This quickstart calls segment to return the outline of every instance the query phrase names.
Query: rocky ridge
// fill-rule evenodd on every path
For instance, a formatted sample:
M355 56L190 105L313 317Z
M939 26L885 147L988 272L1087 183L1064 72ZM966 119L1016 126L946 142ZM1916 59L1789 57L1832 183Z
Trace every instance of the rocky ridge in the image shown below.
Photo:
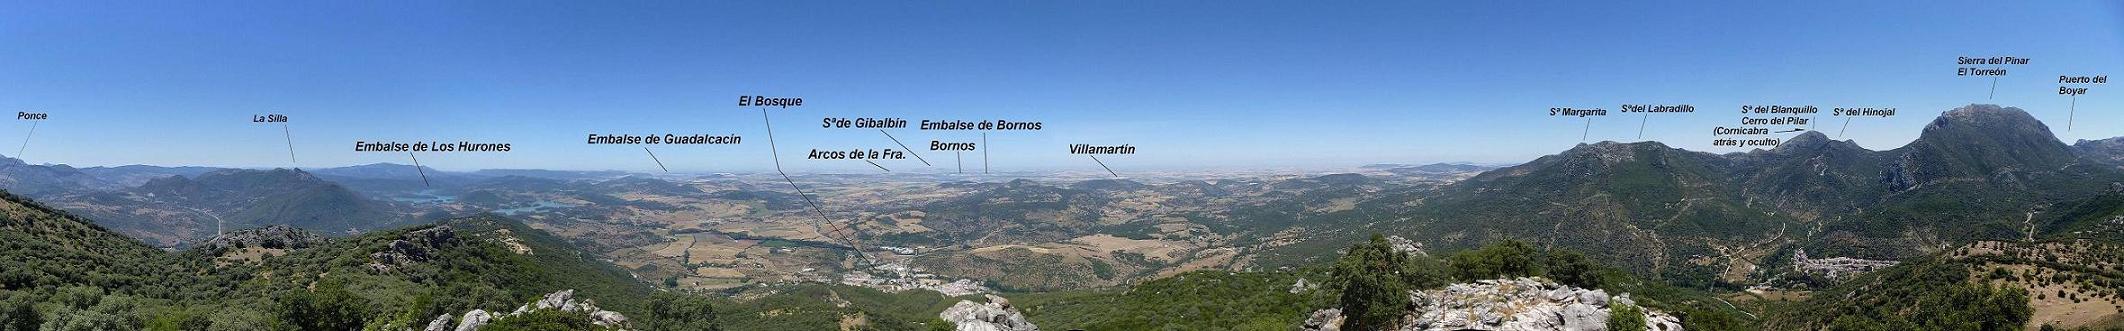
M409 232L390 242L386 250L371 253L370 258L371 262L366 265L370 270L380 273L389 272L407 264L429 261L431 251L456 243L459 238L450 226L445 225Z
M600 309L593 302L586 299L578 301L574 296L574 289L552 292L536 302L521 306L511 312L504 314L497 314L477 309L469 311L454 319L458 324L452 329L453 316L447 314L439 316L426 325L424 331L471 331L480 329L497 320L542 310L555 310L585 313L589 315L593 324L602 327L624 330L631 330L632 326L626 317L619 313Z
M202 249L215 253L247 248L290 249L288 250L307 248L322 244L328 241L326 237L320 234L285 225L273 225L267 227L234 231L216 237L202 245Z
M1612 296L1602 290L1573 287L1538 278L1516 278L1453 284L1443 288L1410 293L1413 308L1404 315L1397 330L1564 330L1577 331L1606 330L1611 305L1635 305L1627 293ZM1338 309L1326 309L1313 312L1303 325L1304 330L1339 330L1344 317ZM1649 330L1668 331L1683 330L1678 317L1645 308L1645 320Z
M1423 249L1423 244L1396 235L1385 238L1396 252L1406 253L1417 256L1429 256Z
M1037 331L1038 327L1031 323L1004 298L987 294L988 303L978 303L968 300L962 300L939 314L940 318L954 324L957 331Z

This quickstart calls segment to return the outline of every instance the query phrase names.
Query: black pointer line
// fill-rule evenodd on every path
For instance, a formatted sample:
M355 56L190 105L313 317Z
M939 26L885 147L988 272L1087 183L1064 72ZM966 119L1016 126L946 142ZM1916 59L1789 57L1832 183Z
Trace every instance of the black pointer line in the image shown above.
M785 180L814 211L820 218L821 223L826 224L830 224L829 218L823 212L822 208L806 193L793 180L783 169L779 162L778 151L771 126L771 120L766 112L765 108L760 108L770 141L770 148L777 171Z
M2072 130L2074 122L2074 118L2076 115L2076 100L2077 94L2072 96L2068 118L2068 132Z
M655 154L646 147L643 147L644 151L648 153L648 154L659 166L665 173L669 173L668 168L659 160Z
M1987 99L1995 99L1996 85L2000 76L1994 76L1994 80L1991 86L1990 93L1987 97Z
M1095 155L1091 155L1087 154L1091 158L1100 165L1111 174L1115 177L1120 177L1113 170L1098 159L1097 159Z
M1643 139L1643 134L1647 123L1649 119L1649 113L1646 113L1641 120L1640 130L1638 135L1638 139L1641 140Z
M885 168L878 164L870 160L864 160L864 161L884 171L889 172L890 172L890 170Z
M1848 132L1848 127L1853 117L1847 117L1847 121L1839 131L1838 138L1842 138L1847 130Z
M879 131L887 136L909 153L914 155L920 161L926 166L931 166L931 164L929 163L917 153L916 153L887 132L885 130L879 129ZM875 165L874 161L872 165Z
M423 166L421 166L416 156L410 151L408 151L409 158L411 158L415 166L417 171L420 175L423 181L424 187L429 187L433 186L429 183L429 180L424 171Z
M792 178L786 174L779 162L778 151L771 126L771 119L764 108L760 108L763 116L763 121L770 139L770 149L777 172L791 185L814 211L818 213L823 223L827 219L816 203L812 201L808 194L803 191L800 186L794 183Z
M760 108L765 126L769 137L772 159L778 174L782 176L789 185L796 191L803 200L820 218L820 223L827 223L825 215L815 202L812 201L809 195L802 190L783 170L779 161L778 150L773 135L771 121L764 107ZM765 243L765 241L760 241L741 249L740 252L751 249ZM815 229L819 231L822 236L830 237L824 227L815 225ZM859 246L857 250L860 255Z
M982 165L983 167L982 172L984 175L989 173L989 154L987 151L990 146L987 137L986 132L982 132L982 146L980 148L982 152L982 158L983 156Z
M1581 142L1583 142L1588 138L1590 130L1590 125L1591 117L1586 117L1585 127L1582 132Z
M298 163L295 156L294 150L292 146L292 138L290 130L287 123L283 122L284 139L287 143L287 146L290 157L291 165Z
M37 126L40 121L32 121L32 126L29 131L22 143L20 149L19 147L15 158L22 159L24 151L26 151L26 147L32 137Z

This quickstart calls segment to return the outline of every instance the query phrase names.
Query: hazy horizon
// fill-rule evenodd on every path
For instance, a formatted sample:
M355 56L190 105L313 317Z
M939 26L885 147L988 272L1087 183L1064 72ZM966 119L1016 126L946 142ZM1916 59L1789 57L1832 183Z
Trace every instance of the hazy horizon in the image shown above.
M2103 84L2080 100L2055 94L2057 75L2105 74L2124 65L2119 3L2079 1L2037 6L1985 6L1987 19L1971 20L1959 2L1931 6L1830 2L1804 4L1365 3L1328 6L1264 3L926 6L898 4L772 5L703 3L522 6L509 2L353 4L277 3L230 8L169 4L0 3L0 44L25 45L0 52L0 111L49 113L24 149L27 162L95 166L139 164L314 168L375 163L414 163L403 153L353 151L357 140L511 143L511 152L422 153L420 164L440 169L610 170L697 173L774 171L761 108L735 106L737 96L803 97L803 107L768 109L783 170L795 173L859 173L878 170L859 160L804 160L809 150L916 147L929 166L913 158L877 162L895 172L951 172L952 154L919 149L929 141L981 142L979 131L918 131L919 120L1041 121L1042 130L988 133L991 170L1101 171L1088 157L1066 153L1067 144L1132 144L1141 153L1099 157L1118 171L1161 169L1337 168L1374 163L1519 163L1585 142L1650 140L1693 151L1731 153L1749 149L1711 146L1711 127L1733 124L1740 105L1815 105L1825 132L1879 151L1906 144L1936 113L1975 102L2019 107L2048 123L2063 142L2124 136L2124 118ZM653 146L655 161L638 145L586 145L586 134L666 134L742 135L737 145ZM1591 120L1547 116L1550 107L1616 108L1622 104L1690 104L1695 113L1651 115L1617 113ZM1959 56L2014 56L2034 59L1997 81L1953 75ZM888 138L873 129L820 129L824 118L894 117L912 122ZM1831 131L1829 107L1898 107L1896 117L1855 119L1847 132ZM0 125L0 143L21 144L31 124ZM288 114L288 128L248 121L261 114Z

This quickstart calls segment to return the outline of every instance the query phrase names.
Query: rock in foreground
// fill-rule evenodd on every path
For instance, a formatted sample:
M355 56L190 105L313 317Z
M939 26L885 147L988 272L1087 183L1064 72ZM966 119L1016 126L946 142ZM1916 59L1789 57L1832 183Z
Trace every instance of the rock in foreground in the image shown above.
M1038 331L1037 327L1026 320L1024 316L1010 305L1007 299L988 294L989 303L979 303L963 300L942 312L939 317L946 321L953 323L958 331Z
M1488 280L1450 285L1443 288L1410 293L1413 309L1403 316L1398 330L1550 330L1591 331L1606 330L1610 302L1635 306L1627 294L1612 296L1601 290L1591 290L1563 285L1537 278ZM1339 310L1327 309L1314 312L1303 325L1304 330L1339 330L1343 319ZM1646 309L1644 318L1649 329L1659 331L1683 331L1677 317Z
M576 300L573 289L551 293L536 302L518 307L512 312L504 314L496 314L476 309L463 314L455 328L449 328L452 316L445 314L428 323L424 331L473 331L481 329L498 320L542 310L557 310L566 312L587 314L592 324L600 327L621 330L629 330L633 327L626 317L616 312L602 310L589 300Z

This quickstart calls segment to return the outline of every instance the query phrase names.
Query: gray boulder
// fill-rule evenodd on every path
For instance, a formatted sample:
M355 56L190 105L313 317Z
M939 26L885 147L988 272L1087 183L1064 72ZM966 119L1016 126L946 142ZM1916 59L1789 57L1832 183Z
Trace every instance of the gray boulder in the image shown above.
M1558 316L1563 323L1558 330L1575 331L1601 331L1606 329L1606 320L1609 314L1603 308L1581 303L1573 303L1563 307Z
M608 311L598 311L591 313L593 324L603 326L611 326L628 325L629 321L625 316L616 312Z
M428 324L423 330L426 331L450 331L450 324L452 316L447 314L440 315Z
M1037 327L1025 319L1023 315L1010 306L1008 300L994 295L987 295L989 303L976 303L971 301L963 300L939 314L940 319L953 323L958 331L1038 331Z
M1606 307L1611 302L1630 302L1627 294L1611 297L1606 291L1572 287L1537 278L1484 280L1470 283L1451 284L1443 288L1410 292L1413 309L1404 316L1398 330L1442 331L1447 330L1549 330L1594 331L1606 330L1606 321L1610 312ZM1657 331L1681 331L1680 325L1673 316L1647 309L1646 319ZM1305 327L1310 330L1315 322L1309 319Z
M1305 321L1301 330L1310 331L1339 331L1344 321L1344 319L1339 308L1332 308L1315 311Z
M454 331L475 331L489 323L494 317L484 310L475 309L468 312L461 318L461 322Z

